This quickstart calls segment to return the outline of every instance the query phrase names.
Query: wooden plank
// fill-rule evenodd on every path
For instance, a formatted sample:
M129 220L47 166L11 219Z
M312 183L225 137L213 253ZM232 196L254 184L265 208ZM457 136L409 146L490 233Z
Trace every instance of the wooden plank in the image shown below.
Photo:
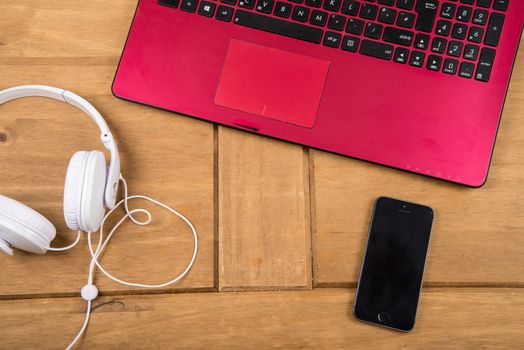
M48 58L53 59L57 57L119 57L137 4L136 0L117 0L109 2L101 0L81 1L70 1L66 6L58 0L49 0L45 1L29 0L20 1L12 0L3 0L0 15L0 56L21 59L28 57L40 57L45 63ZM68 80L74 83L74 79Z
M212 125L122 101L111 96L110 85L137 1L122 0L109 3L98 0L64 4L54 0L44 2L32 1L9 1L0 11L0 54L1 88L14 85L42 83L70 89L91 101L105 117L115 137L121 153L123 174L128 180L131 193L150 195L179 209L195 223L200 236L200 249L196 265L188 277L173 288L194 289L209 289L214 287L214 133ZM40 211L57 226L58 236L53 245L62 246L74 236L65 227L62 211L63 184L68 162L74 152L80 150L103 149L96 126L82 113L63 103L41 99L24 99L1 106L0 131L0 163L10 165L0 167L0 193L16 198ZM117 234L103 259L109 270L126 279L157 283L165 281L182 270L192 252L192 237L188 229L177 220L154 208L154 224L145 229L126 223ZM85 283L88 263L87 241L83 239L79 247L69 252L37 256L17 252L13 258L1 256L0 295L38 295L77 293ZM97 282L103 292L130 290L101 277Z
M187 279L175 287L180 288L214 288L214 243L213 213L214 207L213 166L213 129L211 125L121 101L109 96L92 98L92 102L101 109L114 133L122 155L122 170L129 183L131 193L149 195L173 206L189 217L197 227L200 239L200 249L197 263ZM82 113L67 105L41 99L15 101L2 107L2 127L8 132L10 143L1 145L0 162L11 166L0 168L0 192L30 205L47 217L57 226L58 237L52 245L62 246L75 235L65 227L62 211L63 182L70 156L77 150L102 149L95 125ZM193 244L189 229L177 219L154 207L147 205L154 215L154 223L145 229L129 223L123 225L110 244L104 259L109 269L125 278L160 282L181 271L191 255ZM63 253L49 253L43 256L30 255L17 251L14 257L0 256L2 268L0 295L63 293L76 293L85 283L88 263L87 242L84 238L79 248ZM102 278L98 283L101 289L107 291L129 289ZM144 205L143 201L132 206Z
M524 171L524 125L521 120L524 113L524 49L518 55L500 128L487 184L479 189L467 188L317 151L313 151L314 163L316 225L314 232L314 254L316 285L354 285L357 280L374 198L384 195L425 204L433 206L436 216L425 279L430 284L493 284L524 283L524 255L522 249L524 242L524 218L522 214Z
M132 349L229 349L233 348L252 349L441 349L523 349L524 313L515 311L524 309L524 291L520 289L427 289L423 293L417 323L412 333L401 333L358 322L350 315L355 290L325 289L310 291L177 294L173 295L124 296L106 297L96 301L95 306L108 302L94 311L86 334L77 348ZM0 326L5 337L0 338L0 349L49 349L64 348L77 332L84 318L85 303L77 298L46 299L4 301L0 303Z
M225 128L219 128L219 285L221 290L233 290L255 288L307 288L311 286L308 175L307 157L301 147Z

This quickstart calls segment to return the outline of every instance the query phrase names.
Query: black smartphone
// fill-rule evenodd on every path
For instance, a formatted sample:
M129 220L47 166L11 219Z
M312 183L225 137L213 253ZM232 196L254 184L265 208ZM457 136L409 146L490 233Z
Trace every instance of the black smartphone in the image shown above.
M356 319L366 322L401 331L410 331L414 328L424 269L434 214L430 207L389 198L381 197L376 200L358 284L353 312Z

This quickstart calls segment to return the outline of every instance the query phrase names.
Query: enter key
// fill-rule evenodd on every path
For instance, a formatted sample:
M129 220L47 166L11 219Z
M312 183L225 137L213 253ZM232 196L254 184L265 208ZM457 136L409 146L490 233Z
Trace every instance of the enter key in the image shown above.
M416 25L416 29L424 32L431 33L433 28L439 5L439 1L435 0L418 0L416 8L416 12L418 13L418 17Z

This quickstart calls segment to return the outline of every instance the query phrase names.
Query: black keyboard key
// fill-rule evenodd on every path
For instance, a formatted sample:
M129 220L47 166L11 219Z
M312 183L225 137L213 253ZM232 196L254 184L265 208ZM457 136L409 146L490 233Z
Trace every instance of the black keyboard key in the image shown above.
M369 22L369 23L366 24L366 27L364 32L364 36L375 39L380 39L383 30L383 26L379 24Z
M397 0L396 6L399 8L403 9L412 10L414 6L415 0Z
M198 0L182 0L180 7L181 10L194 13L196 11L198 4Z
M419 49L426 50L429 44L430 40L430 39L429 35L423 34L417 34L415 38L415 41L414 46Z
M450 56L456 57L460 57L462 55L463 43L462 43L458 41L450 41L449 45L448 46L447 54Z
M295 6L293 9L292 15L292 19L298 21L303 22L307 22L309 19L310 10L307 8L300 6Z
M415 19L415 15L411 13L405 12L400 12L398 16L397 23L398 26L406 28L413 28Z
M425 53L417 51L413 51L410 58L410 65L416 67L420 68L423 67L425 58Z
M238 9L235 14L234 19L234 23L240 25L289 37L313 43L320 43L322 39L323 33L321 29L303 25L262 15L256 13Z
M206 1L202 1L200 5L198 10L198 14L201 15L208 17L213 17L216 8L216 4L211 2Z
M468 26L464 24L456 23L453 25L452 36L452 37L456 39L463 40L466 38Z
M378 0L378 3L382 5L384 5L393 6L395 2L395 0Z
M484 29L479 27L471 27L468 36L468 41L477 43L481 43L484 33Z
M488 11L480 9L476 9L474 12L472 21L474 24L481 25L485 25L487 22L488 15Z
M233 16L234 10L232 7L224 6L225 5L220 5L217 10L215 18L223 21L230 22Z
M475 0L460 0L460 2L465 4L472 5L475 3Z
M475 79L480 81L487 82L489 81L496 52L493 48L483 48L480 57L476 72Z
M231 5L236 5L237 0L219 0L223 3L225 3Z
M438 0L418 0L416 8L416 12L418 13L418 17L416 25L417 30L429 33L432 32L433 27L437 13L439 4Z
M290 0L288 1L293 2L299 4L305 3L304 2L304 0Z
M426 68L429 70L436 71L440 71L440 69L442 65L442 56L430 55L427 62Z
M329 17L328 24L328 28L335 30L341 31L344 30L346 22L346 17L339 15L335 14L331 14Z
M442 72L452 75L456 75L458 68L459 63L458 60L453 59L449 58L446 58L444 61Z
M468 60L475 61L477 60L480 48L479 47L479 46L471 44L467 44L465 47L463 57Z
M274 15L280 17L285 18L289 18L290 14L291 14L292 6L291 4L279 1L276 4L274 12Z
M358 1L348 0L344 0L344 2L341 11L344 14L355 16L358 14L358 11L360 7L360 3Z
M450 32L451 32L452 24L450 21L444 20L439 20L437 24L436 31L437 34L443 36L449 36Z
M274 4L274 1L272 0L258 0L256 9L257 11L269 14L272 12Z
M157 2L161 5L167 6L170 7L177 8L180 2L180 0L160 0Z
M405 30L392 27L386 27L384 31L383 39L384 41L392 43L410 47L413 43L414 33L410 31Z
M255 7L256 1L257 0L240 0L238 6L242 8L253 9Z
M361 35L363 31L364 26L364 22L361 20L353 18L349 18L346 27L346 32L357 35Z
M456 19L463 22L469 22L471 18L472 14L472 8L467 6L460 6L458 9L456 16Z
M461 77L471 79L473 76L475 68L475 66L473 63L467 62L462 62L460 66L459 75Z
M387 60L391 60L394 46L374 41L367 40L363 40L359 50L361 54L378 58Z
M490 8L492 3L492 0L478 0L477 2L477 6L486 8Z
M434 37L431 47L431 51L437 53L444 54L446 50L447 44L447 40L443 38Z
M360 41L361 40L357 37L346 35L344 35L341 47L344 50L351 52L357 52Z
M497 46L499 42L503 24L504 23L505 15L500 13L495 13L494 11L491 15L489 22L485 39L484 44L491 46Z
M322 1L323 0L305 0L305 4L308 6L319 8L321 7Z
M442 5L441 14L440 12L441 17L449 19L455 18L454 17L456 10L456 5L451 3L445 3Z
M396 17L397 13L394 9L386 8L385 7L380 9L378 18L379 22L390 24L394 24Z
M509 3L509 0L495 0L494 4L493 6L495 10L504 11L506 11L508 7Z
M407 63L409 55L409 50L405 48L399 47L395 50L395 52L393 60L398 63L405 64Z
M341 34L333 32L327 32L325 33L323 43L326 46L334 48L338 48L340 46L341 38Z
M374 5L365 3L364 5L363 3L360 13L360 17L365 18L363 19L375 20L377 16L378 11L378 7Z
M322 27L326 25L328 13L321 11L317 10L313 10L310 19L310 23L314 25Z
M338 12L341 6L341 4L342 0L325 0L323 8L326 10L332 11L334 12Z

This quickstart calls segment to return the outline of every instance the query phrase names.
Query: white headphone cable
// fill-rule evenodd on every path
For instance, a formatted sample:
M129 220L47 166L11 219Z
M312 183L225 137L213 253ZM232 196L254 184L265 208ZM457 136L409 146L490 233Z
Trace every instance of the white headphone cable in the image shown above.
M81 237L81 231L78 231L77 234L76 240L71 244L67 246L58 248L49 247L47 250L52 251L64 251L69 250L76 246L79 242Z
M92 301L98 296L98 290L93 284L95 266L106 276L110 279L118 283L128 286L147 288L160 288L168 286L177 282L187 275L195 262L198 250L198 236L195 228L191 222L184 216L180 213L172 208L158 201L146 196L138 195L128 196L127 184L124 178L120 176L124 189L124 198L115 205L103 218L99 231L99 242L94 252L91 237L92 232L88 232L88 245L91 258L88 277L88 284L82 288L82 296L87 302L86 316L83 324L79 332L66 349L67 350L72 348L86 330L90 316ZM127 219L138 225L144 226L149 224L152 219L151 213L145 209L137 209L129 210L128 203L128 199L145 199L167 210L181 219L189 226L192 232L194 241L194 248L192 256L186 268L175 278L165 283L159 284L144 284L125 281L115 277L104 269L98 260L109 241L120 225ZM119 207L123 202L126 214L115 224L105 239L103 237L103 231L105 222L115 209ZM137 213L143 213L148 217L143 221L137 220L132 216Z

